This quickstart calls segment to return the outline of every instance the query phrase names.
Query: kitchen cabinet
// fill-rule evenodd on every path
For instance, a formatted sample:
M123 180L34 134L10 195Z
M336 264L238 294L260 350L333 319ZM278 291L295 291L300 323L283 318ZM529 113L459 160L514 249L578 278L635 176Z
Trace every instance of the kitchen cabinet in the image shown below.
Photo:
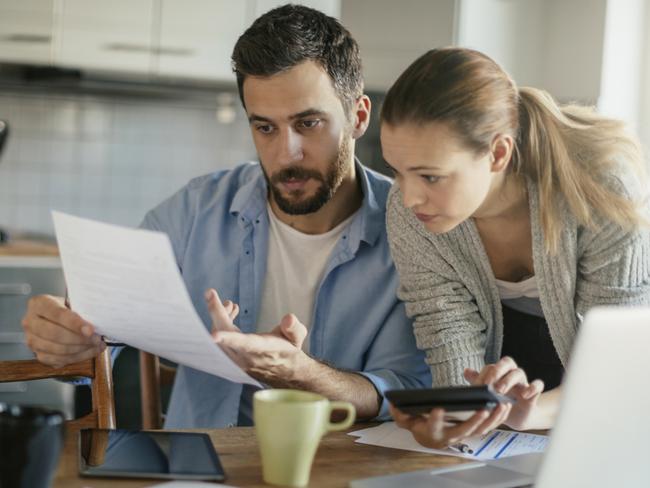
M0 0L0 61L20 63L50 64L51 59L53 28L53 0Z
M28 298L32 295L45 293L59 295L65 294L65 285L60 261L58 257L31 256L0 256L0 358L4 360L27 359L32 358L33 354L24 343L24 336L21 325L21 320L26 310ZM61 410L68 418L73 415L74 386L52 379L24 382L0 383L0 402L29 405L38 405Z
M74 68L82 68L101 71L114 71L144 75L151 73L153 62L152 58L154 13L154 0L113 0L109 2L102 0L61 0L60 21L55 33L53 60L56 65Z
M210 80L234 80L230 63L230 58L234 44L243 31L248 22L249 4L245 1L233 2L229 0L161 0L160 7L159 39L154 54L154 72L157 76L201 79Z
M230 60L233 48L238 38L252 23L259 16L275 7L285 4L287 0L249 0L245 1L219 0L159 0L160 16L158 40L153 50L155 59L153 72L156 76L210 80L219 80L234 81ZM320 10L329 15L338 17L340 13L340 0L305 0L299 3Z
M0 61L55 66L84 70L109 76L113 78L134 77L139 81L152 78L165 79L192 79L206 81L234 81L230 63L231 52L237 39L258 16L274 7L284 4L284 0L120 0L0 0ZM340 14L340 0L304 0L304 4L334 16Z
M291 2L284 0L248 0L250 5L249 10L251 13L248 24L250 25L255 19L273 8L289 3L295 3L319 10L328 15L336 18L340 18L341 12L341 0L306 0Z

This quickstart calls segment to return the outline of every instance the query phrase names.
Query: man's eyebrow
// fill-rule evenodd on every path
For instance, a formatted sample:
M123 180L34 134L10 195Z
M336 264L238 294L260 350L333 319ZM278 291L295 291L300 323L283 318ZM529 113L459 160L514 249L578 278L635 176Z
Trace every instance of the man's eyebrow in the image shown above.
M289 118L291 120L301 119L302 118L312 116L323 116L328 114L325 111L313 108L310 108L295 114L290 115ZM253 113L248 116L249 123L256 122L262 122L273 123L272 119Z
M320 116L327 115L325 114L327 113L322 110L312 108L305 110L296 114L290 116L289 119L293 120L315 115Z
M254 113L248 116L249 123L256 122L272 122L271 119L264 117L260 115L256 115Z

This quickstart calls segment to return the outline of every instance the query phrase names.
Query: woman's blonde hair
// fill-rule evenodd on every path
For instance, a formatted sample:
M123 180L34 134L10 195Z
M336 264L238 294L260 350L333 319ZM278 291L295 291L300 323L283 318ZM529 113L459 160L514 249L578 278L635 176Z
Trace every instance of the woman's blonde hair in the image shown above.
M509 134L516 140L509 171L532 179L539 188L539 205L546 249L551 253L557 252L562 228L562 205L566 204L579 223L590 228L597 228L597 217L605 218L628 230L647 223L641 210L642 196L625 185L628 178L636 178L641 189L646 190L646 170L639 142L628 133L623 122L601 116L592 108L576 105L559 106L550 95L542 90L527 87L517 88L514 82L492 59L476 51L463 48L443 48L432 50L417 59L398 79L388 92L382 108L381 121L390 124L442 122L450 125L467 147L480 154L488 150L495 134Z

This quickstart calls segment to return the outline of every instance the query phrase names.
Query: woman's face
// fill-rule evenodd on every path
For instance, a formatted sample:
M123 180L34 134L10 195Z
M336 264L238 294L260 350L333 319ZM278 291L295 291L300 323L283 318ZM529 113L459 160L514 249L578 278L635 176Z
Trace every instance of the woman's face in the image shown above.
M480 216L487 211L489 196L502 180L505 168L495 162L495 152L491 149L481 155L463 146L459 137L444 123L433 122L422 125L406 124L394 126L383 123L381 129L381 144L384 159L394 171L396 180L402 194L404 207L411 209L428 230L436 234L448 232L465 220L473 216Z

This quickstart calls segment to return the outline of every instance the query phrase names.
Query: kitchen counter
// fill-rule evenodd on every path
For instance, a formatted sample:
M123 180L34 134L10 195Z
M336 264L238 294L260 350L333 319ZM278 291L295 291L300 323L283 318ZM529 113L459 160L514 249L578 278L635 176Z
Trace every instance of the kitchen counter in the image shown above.
M0 256L58 256L59 254L57 245L37 241L27 240L20 240L16 239L6 243L0 244Z

